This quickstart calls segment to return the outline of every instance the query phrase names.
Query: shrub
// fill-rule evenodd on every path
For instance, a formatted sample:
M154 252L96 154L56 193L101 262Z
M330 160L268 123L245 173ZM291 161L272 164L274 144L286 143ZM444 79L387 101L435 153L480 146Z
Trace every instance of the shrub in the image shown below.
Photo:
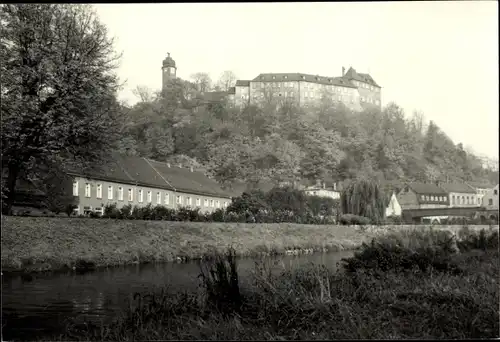
M340 216L339 223L343 225L366 225L370 224L370 219L366 217L359 216L351 214L345 214Z
M217 255L213 258L200 262L200 276L202 285L205 290L207 305L216 309L216 311L224 314L228 314L241 311L242 297L240 292L236 261L236 251L232 248L224 255Z
M116 204L106 204L104 208L104 212L103 217L114 219L118 219L121 218L121 213L119 209L118 211Z

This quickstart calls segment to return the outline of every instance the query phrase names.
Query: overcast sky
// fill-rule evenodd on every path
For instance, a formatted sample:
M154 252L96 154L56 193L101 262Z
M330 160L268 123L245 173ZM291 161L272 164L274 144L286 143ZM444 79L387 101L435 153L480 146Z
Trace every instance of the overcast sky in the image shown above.
M118 76L127 83L119 97L133 105L137 100L131 91L139 84L155 90L161 89L161 63L169 51L176 62L178 76L186 80L193 72L208 72L215 82L224 70L232 70L241 79L252 79L262 72L297 72L340 77L342 68L351 66L359 72L369 73L382 88L383 105L393 101L403 107L409 117L415 109L422 111L427 119L435 121L456 143L461 142L479 153L498 158L499 115L498 78L498 1L427 2L276 3L158 4L132 4L94 5L101 20L108 27L110 35L116 37L116 50L124 53Z

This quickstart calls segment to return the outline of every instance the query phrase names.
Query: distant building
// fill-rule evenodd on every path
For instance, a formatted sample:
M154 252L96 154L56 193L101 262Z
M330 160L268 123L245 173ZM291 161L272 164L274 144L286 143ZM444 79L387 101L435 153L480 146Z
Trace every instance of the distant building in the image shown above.
M433 183L408 183L403 188L396 196L402 210L409 209L420 209L443 208L447 208L449 205L449 197L447 192L435 184Z
M402 210L401 206L398 201L395 193L392 193L385 213L386 217L400 217L402 214Z
M328 99L338 103L342 103L349 108L358 111L370 107L381 108L381 88L370 75L358 73L351 67L347 72L340 77L331 77L298 73L262 73L252 80L238 80L235 87L235 105L240 106L246 104L262 103L275 101L285 103L292 103L307 107L324 99Z
M449 207L475 207L479 206L477 199L476 190L468 184L462 183L439 183L438 186L448 193L450 203Z
M170 57L170 53L167 53L168 56L163 60L162 67L162 91L164 92L167 90L169 83L173 80L177 78L177 69L175 61Z
M345 68L342 68L342 76L338 77L323 76L299 73L263 73L251 80L237 80L235 86L223 92L202 92L202 100L199 105L207 104L227 98L228 104L240 107L250 104L274 103L279 104L289 103L307 107L316 104L325 99L342 104L353 110L360 111L366 108L381 108L381 88L369 74L359 73L351 67L345 74ZM162 91L166 92L171 81L177 78L177 69L175 61L168 54L162 64Z
M305 194L309 196L313 196L328 197L334 199L340 199L340 192L337 188L337 184L335 183L331 183L327 184L326 182L317 182L315 185L305 186L303 190Z
M222 190L217 182L209 178L201 172L152 160L144 158L115 155L113 160L88 173L84 173L77 170L67 173L74 177L73 190L73 196L79 197L79 207L74 211L78 214L87 214L91 212L102 213L106 204L115 204L119 208L128 205L144 206L150 204L154 206L160 205L172 208L185 207L198 208L204 212L210 212L220 208L226 208L230 203L231 197L226 191Z
M486 193L483 198L483 205L486 209L491 210L498 210L499 208L499 199L498 195L499 189L499 184L497 184L493 189L489 189Z
M474 189L475 189L477 202L479 206L483 205L483 200L482 200L484 196L488 191L489 190L493 189L493 187L491 184L484 182L465 182Z

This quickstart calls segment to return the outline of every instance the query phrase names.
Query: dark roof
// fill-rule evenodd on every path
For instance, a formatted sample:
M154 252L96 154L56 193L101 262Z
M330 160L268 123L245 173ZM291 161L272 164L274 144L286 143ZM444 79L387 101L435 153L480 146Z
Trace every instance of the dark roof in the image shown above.
M350 67L348 71L345 73L344 78L351 80L354 80L370 84L379 88L381 88L374 80L371 76L371 75L363 73L357 73L355 69L351 67Z
M179 167L171 165L170 166L166 163L151 160L147 160L152 167L161 174L166 182L177 191L188 192L203 195L214 195L222 197L230 197L230 194L226 191L224 191L216 181L208 177L202 172Z
M229 194L221 189L218 183L206 176L201 172L175 166L139 157L114 154L111 160L99 167L95 167L92 171L83 173L77 170L69 171L70 174L91 178L145 186L169 190L178 191L202 195L223 197L230 198Z
M447 195L447 192L435 184L431 183L418 183L414 182L416 183L409 183L408 185L415 193L419 194L440 195Z
M352 88L358 88L347 79L340 77L328 77L316 75L307 74L299 73L262 73L251 81L263 81L267 82L280 81L284 82L293 81L303 81L316 83L321 84L333 85Z
M249 80L237 80L236 82L236 86L249 86L250 82Z
M470 193L475 194L475 189L472 187L466 184L462 183L443 183L439 186L447 192L464 193Z
M487 182L483 181L484 182L478 181L480 182L471 181L470 182L466 182L466 183L474 188L476 188L489 189L494 187L493 185Z

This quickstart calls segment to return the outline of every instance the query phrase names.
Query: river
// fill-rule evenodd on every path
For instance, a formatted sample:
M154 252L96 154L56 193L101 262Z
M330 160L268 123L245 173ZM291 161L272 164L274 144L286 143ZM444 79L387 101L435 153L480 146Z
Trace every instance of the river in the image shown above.
M28 340L39 339L45 336L64 332L68 319L80 322L85 320L109 322L121 310L125 308L131 295L136 292L154 291L167 285L170 291L196 290L198 286L199 265L195 263L165 263L155 264L136 265L103 269L84 274L67 273L33 275L33 279L27 279L20 276L2 276L2 312L3 340ZM349 250L344 252L311 254L296 256L282 256L268 261L272 266L273 272L280 272L285 268L289 269L312 263L324 265L334 271L341 259L353 255ZM250 274L255 268L256 259L240 259L237 264L241 287L245 287Z

